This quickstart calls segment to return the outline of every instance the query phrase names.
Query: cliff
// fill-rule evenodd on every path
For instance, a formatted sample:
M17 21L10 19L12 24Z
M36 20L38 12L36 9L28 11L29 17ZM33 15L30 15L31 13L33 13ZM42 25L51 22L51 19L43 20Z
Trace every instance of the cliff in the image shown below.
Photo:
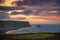
M4 21L0 20L0 32L5 32L6 31L18 29L26 27L31 27L31 26L28 21Z

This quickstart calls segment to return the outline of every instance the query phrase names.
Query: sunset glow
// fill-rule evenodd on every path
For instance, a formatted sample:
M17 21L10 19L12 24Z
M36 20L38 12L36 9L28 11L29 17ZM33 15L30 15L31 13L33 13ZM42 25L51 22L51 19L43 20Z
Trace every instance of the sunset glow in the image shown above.
M11 14L13 12L23 12L25 10L11 10L13 11L8 11L8 14Z
M3 2L2 5L3 6L13 6L10 4L14 1L17 1L15 0L5 0L4 4Z
M29 16L29 18L27 19L30 23L37 24L55 24L60 23L60 16Z
M19 14L17 15L10 15L10 18L14 18L12 19L22 17L27 17L24 15Z
M29 1L27 0L26 2L25 0L6 0L3 3L0 3L0 6L4 6L0 8L5 8L0 10L2 10L3 16L2 17L5 17L4 13L8 14L8 15L11 19L19 19L19 18L25 18L25 20L31 22L31 23L45 23L46 24L47 23L47 24L49 23L52 24L52 23L59 23L60 22L60 6L58 6L56 5L58 3L54 4L54 2L53 1L48 1L48 2L47 1L45 2L45 1L41 1L41 0L39 0L36 2L36 0L33 0L33 1L32 0L30 0ZM30 2L30 4L28 4ZM10 9L10 8L12 8ZM3 12L5 12L3 13ZM35 2L34 1L35 1ZM41 1L41 2L40 2ZM36 2L36 3L35 2ZM58 5L59 5L59 4ZM52 5L53 5L53 6Z
M28 15L30 16L25 15L21 14L23 15L20 14L18 15L10 15L10 18L15 19L24 17L25 19L25 21L29 21L30 23L37 24L56 24L60 22L60 16L40 16Z

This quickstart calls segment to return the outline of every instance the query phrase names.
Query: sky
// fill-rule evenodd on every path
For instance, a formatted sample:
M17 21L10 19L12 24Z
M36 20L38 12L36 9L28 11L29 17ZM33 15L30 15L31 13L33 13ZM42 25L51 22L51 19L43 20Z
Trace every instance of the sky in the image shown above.
M10 5L11 7L11 4L15 4L16 3L18 5L34 5L47 6L60 6L59 3L60 5L60 0L19 0L21 1L17 0L6 0L4 1L5 5L5 6L9 6ZM1 3L1 2L0 1L0 3Z
M60 23L60 0L5 0L3 3L0 2L0 11L2 11L12 16L9 16L10 18L15 19L15 18L19 18L19 17L21 18L21 17L26 17L26 19L24 18L24 20L26 20L29 21L30 23L37 23L37 24L40 23L40 24L56 24L57 23L59 24ZM19 13L16 16L15 13ZM21 10L19 10L21 7L22 11ZM4 8L1 7L2 5ZM10 14L14 13L13 15ZM11 11L8 11L8 9ZM25 8L24 10L23 8ZM4 18L4 16L2 16ZM13 10L10 10L13 9ZM23 16L20 16L23 15ZM7 8L8 7L8 9ZM5 9L3 10L3 9ZM3 15L1 14L1 15ZM1 9L2 9L2 10ZM5 11L4 11L5 10ZM1 12L0 12L1 13ZM5 14L4 14L5 15ZM1 17L0 18L1 18Z

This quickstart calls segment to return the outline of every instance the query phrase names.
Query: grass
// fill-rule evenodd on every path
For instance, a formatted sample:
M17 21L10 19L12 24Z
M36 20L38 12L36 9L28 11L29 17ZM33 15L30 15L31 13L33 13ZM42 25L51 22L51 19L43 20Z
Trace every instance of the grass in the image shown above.
M2 37L6 39L9 39L7 38L12 39L33 39L42 38L46 38L55 36L55 34L45 33L33 33L29 34L12 34L0 35Z

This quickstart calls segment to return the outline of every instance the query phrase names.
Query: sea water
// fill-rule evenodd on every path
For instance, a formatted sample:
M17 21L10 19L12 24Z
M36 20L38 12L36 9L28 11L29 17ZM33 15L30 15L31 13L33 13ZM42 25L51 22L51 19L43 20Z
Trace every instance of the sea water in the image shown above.
M60 33L60 24L40 24L40 27L35 26L38 24L32 24L32 27L21 28L16 30L12 30L5 33L9 34L13 34L14 32L14 34L27 33L39 33L37 32L41 33L39 32L43 33L42 32L55 33Z

